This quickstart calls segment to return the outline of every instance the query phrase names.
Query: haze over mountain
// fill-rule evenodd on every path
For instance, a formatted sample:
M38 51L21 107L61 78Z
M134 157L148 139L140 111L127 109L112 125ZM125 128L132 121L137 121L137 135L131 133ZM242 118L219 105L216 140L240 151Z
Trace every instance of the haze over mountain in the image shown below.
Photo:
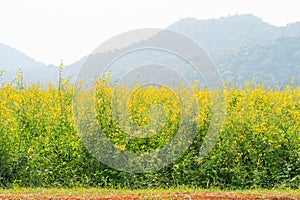
M192 18L181 19L181 20L169 26L169 29L177 31L186 35L198 42L202 46L210 53L214 55L217 54L221 54L225 53L229 50L234 50L244 45L256 43L260 43L265 41L274 40L279 38L300 36L300 22L287 25L283 27L277 27L269 24L263 21L259 18L251 14L246 14L244 15L238 15L220 18L218 19L203 20L199 20Z
M243 84L246 81L250 81L254 78L259 82L269 85L282 85L289 84L292 77L294 77L296 85L300 85L300 22L295 23L282 27L277 27L264 22L259 18L249 14L247 15L238 15L220 18L221 19L200 20L189 18L183 19L169 26L168 29L182 33L194 40L205 49L219 68L224 81L232 80L239 84ZM18 51L3 44L0 44L0 69L6 70L2 78L8 80L15 76L15 71L20 68L23 71L25 80L36 81L42 81L57 80L58 67L52 66L48 66L33 59ZM79 69L86 57L64 68L63 77L70 77L74 80ZM183 73L190 74L183 67Z

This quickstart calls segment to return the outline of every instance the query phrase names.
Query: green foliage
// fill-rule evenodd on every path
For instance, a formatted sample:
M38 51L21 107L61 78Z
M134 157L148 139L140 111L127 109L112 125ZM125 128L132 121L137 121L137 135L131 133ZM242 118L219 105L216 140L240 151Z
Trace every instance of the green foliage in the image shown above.
M243 90L236 88L226 88L227 118L222 131L215 147L203 160L198 157L203 138L209 127L211 103L208 90L196 90L201 112L198 117L197 134L189 148L177 161L158 171L139 174L134 174L118 171L108 167L96 160L82 143L74 124L72 109L72 99L73 93L72 86L65 82L60 93L56 87L51 84L45 86L24 84L20 87L15 87L10 84L3 85L0 91L0 130L1 134L0 147L0 187L10 187L14 186L27 187L107 187L135 189L140 188L174 187L182 185L206 188L271 188L275 187L294 188L300 188L300 104L300 88L293 88L287 87L284 91L273 89L266 90L261 86L247 87ZM97 90L98 108L98 119L117 148L124 149L134 152L150 152L163 146L172 139L176 126L179 114L176 106L170 106L170 102L174 102L169 94L154 96L155 92L159 92L162 88L146 90L136 96L137 100L131 114L136 123L147 124L147 107L151 101L163 104L167 110L167 126L155 137L139 140L124 137L124 134L110 116L110 104L105 101L111 97L111 87L103 85ZM150 92L149 98L140 98ZM129 141L128 146L123 146L125 141Z

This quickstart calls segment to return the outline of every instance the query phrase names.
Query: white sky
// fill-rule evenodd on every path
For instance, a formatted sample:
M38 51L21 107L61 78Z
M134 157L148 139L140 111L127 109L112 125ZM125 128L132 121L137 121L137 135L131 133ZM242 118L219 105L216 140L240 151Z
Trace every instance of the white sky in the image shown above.
M251 13L274 25L281 26L300 20L300 0L205 0L105 0L0 0L0 42L4 43L21 51L37 60L49 64L59 64L62 57L66 65L70 64L90 53L103 42L108 39L117 34L134 29L141 28L164 28L182 18L191 17L202 19L218 18L224 16L239 14Z

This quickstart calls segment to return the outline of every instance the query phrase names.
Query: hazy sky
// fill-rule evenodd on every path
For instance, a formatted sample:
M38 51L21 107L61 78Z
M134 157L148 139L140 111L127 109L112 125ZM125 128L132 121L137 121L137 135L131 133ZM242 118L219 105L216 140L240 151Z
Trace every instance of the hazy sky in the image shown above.
M251 13L274 25L280 26L300 20L300 0L294 0L195 0L96 0L18 0L0 0L0 42L7 44L21 51L39 61L49 64L59 64L61 58L64 59L65 64L70 64L75 61L88 54L104 41L117 34L134 29L141 28L164 28L182 18L191 17L202 19L218 18L224 16L239 14Z

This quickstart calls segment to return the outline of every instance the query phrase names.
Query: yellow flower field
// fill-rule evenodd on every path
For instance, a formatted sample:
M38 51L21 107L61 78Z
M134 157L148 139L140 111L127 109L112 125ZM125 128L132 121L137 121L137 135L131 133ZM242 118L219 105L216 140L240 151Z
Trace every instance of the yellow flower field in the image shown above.
M24 82L20 75L14 82L2 84L0 91L0 158L1 162L0 177L0 187L8 187L13 185L26 186L105 186L137 188L149 186L158 187L185 185L207 187L253 188L258 187L289 187L300 188L300 88L292 85L283 89L273 88L266 88L262 85L250 83L243 88L239 88L224 84L226 118L215 146L204 158L199 158L199 150L210 125L212 103L211 98L218 93L194 86L193 91L197 100L198 110L196 115L188 115L194 126L186 126L185 133L195 131L195 137L189 143L189 148L174 163L170 164L159 170L142 174L134 174L118 171L102 164L93 157L81 141L82 134L77 128L74 118L72 100L75 87L66 80L61 85L60 89L54 83L44 84L32 84ZM97 80L94 96L97 123L118 150L146 154L153 152L166 146L173 140L180 126L184 110L181 109L182 98L177 94L186 95L184 88L148 87L137 86L133 88L126 87L116 88L107 78ZM123 97L129 97L127 102L120 101ZM119 101L114 101L113 97L118 97Z

